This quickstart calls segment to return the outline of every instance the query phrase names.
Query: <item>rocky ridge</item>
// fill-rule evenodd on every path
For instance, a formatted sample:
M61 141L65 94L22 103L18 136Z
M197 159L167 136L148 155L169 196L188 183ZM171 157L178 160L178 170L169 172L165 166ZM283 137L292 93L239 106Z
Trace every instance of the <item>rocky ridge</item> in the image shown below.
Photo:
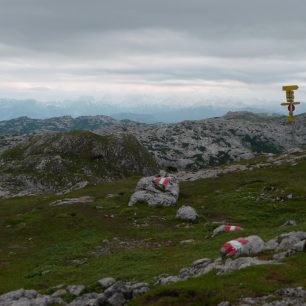
M263 115L246 112L231 112L222 117L195 121L185 121L174 124L157 124L149 125L126 120L119 121L107 116L88 116L73 118L68 116L41 120L23 117L7 121L0 122L0 135L19 135L31 133L39 133L51 131L67 131L79 129L90 130L103 135L113 133L131 133L153 154L161 165L166 168L193 171L234 161L251 158L263 153L281 153L293 147L301 147L306 145L306 114L298 115L294 125L289 125L285 116ZM7 139L0 142L0 147L9 141ZM292 127L295 132L292 134Z
M144 147L138 142L136 138L130 135L108 135L102 136L89 132L85 131L81 132L57 133L51 133L39 135L30 135L25 138L17 145L3 152L0 156L0 196L20 195L18 196L29 194L43 192L59 192L63 193L86 186L88 184L95 184L134 175L149 175L154 173L158 170L158 165Z

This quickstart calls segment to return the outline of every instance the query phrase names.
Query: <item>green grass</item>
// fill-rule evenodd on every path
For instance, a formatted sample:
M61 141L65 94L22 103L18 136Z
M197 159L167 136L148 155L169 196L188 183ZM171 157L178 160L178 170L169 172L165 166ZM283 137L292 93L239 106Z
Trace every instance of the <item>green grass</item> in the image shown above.
M306 162L302 161L296 166L283 166L223 175L219 178L180 183L181 191L178 206L189 205L194 206L200 215L200 222L188 224L175 219L176 208L150 208L141 203L133 207L126 206L139 178L135 177L117 182L88 187L64 196L49 194L29 197L1 200L0 207L0 294L18 288L31 288L47 292L49 288L61 284L84 284L93 288L97 280L103 277L111 276L125 280L147 281L153 285L155 276L163 273L177 274L180 269L189 265L196 259L207 257L214 259L219 256L218 251L224 242L242 233L225 233L210 239L211 233L215 226L212 222L217 221L231 222L245 228L243 235L259 234L265 241L281 233L293 230L306 230ZM214 305L222 300L236 301L241 295L250 296L265 294L283 286L306 286L305 274L306 270L306 255L302 253L286 260L282 266L262 266L252 267L224 276L216 276L214 272L199 278L171 285L158 287L145 296L132 301L131 305ZM78 196L89 195L95 198L95 203L49 207L50 203L58 199ZM263 192L273 195L293 193L293 199L282 202L255 200ZM297 226L279 227L288 219L297 220ZM195 239L194 244L182 246L179 242L188 239ZM263 191L270 186L277 187L277 191ZM117 197L109 198L104 197L110 193L118 193Z

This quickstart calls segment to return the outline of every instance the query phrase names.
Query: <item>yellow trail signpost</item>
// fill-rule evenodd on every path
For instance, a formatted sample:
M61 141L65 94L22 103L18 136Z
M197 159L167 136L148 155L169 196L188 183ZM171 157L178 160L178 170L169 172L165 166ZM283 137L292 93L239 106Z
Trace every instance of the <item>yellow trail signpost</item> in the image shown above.
M295 119L293 113L295 109L295 105L299 105L301 103L299 102L295 102L294 99L294 90L298 90L299 87L296 85L287 85L289 86L284 86L282 87L283 91L286 91L286 102L281 103L281 106L288 106L288 112L289 110L288 118L288 122L294 122Z

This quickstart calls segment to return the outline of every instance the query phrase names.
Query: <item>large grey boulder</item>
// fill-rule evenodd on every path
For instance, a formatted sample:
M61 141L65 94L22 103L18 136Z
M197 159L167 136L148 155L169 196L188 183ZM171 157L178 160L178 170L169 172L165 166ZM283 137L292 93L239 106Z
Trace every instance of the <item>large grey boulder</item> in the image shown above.
M187 221L195 221L197 219L198 215L196 211L193 207L189 206L183 206L178 209L176 214L176 218L179 219Z
M133 206L138 202L143 202L147 203L150 207L159 206L172 206L176 205L179 195L179 183L177 178L171 175L171 183L163 189L159 188L153 181L157 178L155 176L145 177L139 180L136 187L136 190L131 197L128 204L129 206Z

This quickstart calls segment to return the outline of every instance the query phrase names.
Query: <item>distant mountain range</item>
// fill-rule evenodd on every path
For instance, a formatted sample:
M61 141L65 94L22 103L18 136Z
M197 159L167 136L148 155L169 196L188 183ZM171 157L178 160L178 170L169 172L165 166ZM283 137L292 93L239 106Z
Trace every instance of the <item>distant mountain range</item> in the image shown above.
M43 103L35 100L26 100L0 99L0 120L8 120L20 117L27 117L37 119L45 119L53 117L66 116L76 117L85 116L95 116L99 115L110 116L118 120L126 119L144 123L154 123L158 122L173 123L185 120L197 120L223 116L229 111L248 111L258 113L271 113L277 111L271 106L258 108L254 107L244 107L239 104L232 103L230 107L222 104L214 106L210 105L178 106L157 104L155 105L141 104L132 106L128 103L122 103L121 106L113 104L95 100L89 97L86 97L75 100L68 100L60 103L56 102ZM306 111L306 107L303 105L299 106L300 111Z

